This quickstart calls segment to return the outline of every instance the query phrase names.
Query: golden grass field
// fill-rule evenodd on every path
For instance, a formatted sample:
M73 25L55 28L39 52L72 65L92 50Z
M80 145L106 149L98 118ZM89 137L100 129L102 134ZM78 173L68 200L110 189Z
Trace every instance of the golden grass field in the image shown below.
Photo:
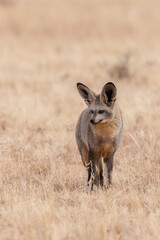
M65 0L61 1L47 0L0 0L0 7L0 240L109 240L160 240L160 71L160 1L128 0L91 0ZM79 116L85 106L76 89L76 83L80 81L99 93L102 87L107 81L113 81L118 89L118 98L124 121L123 140L119 149L116 154L113 175L113 188L107 191L95 190L90 194L86 194L86 187L87 173L82 164L77 148L75 138L75 127ZM123 66L125 70L120 77Z

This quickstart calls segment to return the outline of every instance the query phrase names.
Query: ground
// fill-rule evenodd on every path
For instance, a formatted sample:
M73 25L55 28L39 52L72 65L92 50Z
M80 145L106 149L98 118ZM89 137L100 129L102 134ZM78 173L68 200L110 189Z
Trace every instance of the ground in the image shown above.
M160 191L159 187L160 179L160 127L159 123L160 115L160 28L159 1L129 0L113 1L107 0L65 0L61 1L41 0L0 0L0 7L0 154L0 240L80 240L89 239L96 240L117 239L126 240L135 239L142 240L159 239L160 233ZM75 126L81 111L86 107L79 95L76 88L76 82L82 82L95 91L100 92L104 84L109 81L113 81L118 88L118 98L124 121L123 139L115 158L113 177L113 187L107 191L96 190L91 194L86 194L86 187L87 173L81 161L75 141Z

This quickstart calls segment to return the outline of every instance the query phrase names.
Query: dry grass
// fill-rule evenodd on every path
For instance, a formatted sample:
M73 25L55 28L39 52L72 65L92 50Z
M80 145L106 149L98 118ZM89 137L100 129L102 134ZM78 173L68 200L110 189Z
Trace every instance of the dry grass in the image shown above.
M159 123L160 115L160 72L159 68L160 60L159 54L160 48L160 21L159 12L160 2L156 1L123 0L115 2L110 0L89 1L81 0L52 1L48 0L2 0L0 6L0 134L0 240L36 239L41 240L96 239L121 239L158 240L160 235L160 191L159 187L160 179L160 127ZM110 80L107 73L109 66L114 66L123 54L130 51L136 54L131 65L132 69L140 69L130 81L126 78L114 81L118 88L120 105L123 113L124 123L123 141L116 155L113 177L113 189L104 192L100 190L88 195L85 191L86 179L86 171L82 165L75 141L74 134L76 122L80 113L85 106L79 96L76 89L76 82L83 82L96 91L100 91L101 87ZM155 64L149 65L144 64L151 61Z

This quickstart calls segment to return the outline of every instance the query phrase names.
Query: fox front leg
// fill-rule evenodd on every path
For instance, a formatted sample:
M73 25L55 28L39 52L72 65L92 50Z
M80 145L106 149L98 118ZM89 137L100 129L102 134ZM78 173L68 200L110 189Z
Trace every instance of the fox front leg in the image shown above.
M91 167L89 172L88 173L88 180L90 176L91 190L92 191L93 189L93 185L97 185L95 186L99 187L99 185L103 186L103 175L102 168L101 159L99 155L95 153L90 153L90 163L91 163L90 167Z
M107 168L107 175L108 181L107 188L111 187L112 183L112 178L113 164L113 156L110 158L104 158L104 162Z
M88 188L90 187L91 192L93 190L93 186L95 182L96 169L95 162L94 154L91 152L89 154L89 159L88 174L88 179L87 184Z
M100 172L100 184L103 189L104 182L103 173L103 169L101 169Z
M87 186L89 187L91 179L91 161L90 161L87 167L88 175Z

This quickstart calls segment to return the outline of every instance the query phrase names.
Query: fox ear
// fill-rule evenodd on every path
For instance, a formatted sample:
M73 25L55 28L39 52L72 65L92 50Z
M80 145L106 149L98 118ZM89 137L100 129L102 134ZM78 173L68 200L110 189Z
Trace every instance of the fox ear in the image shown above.
M111 106L112 103L116 101L117 91L116 87L115 86L112 82L109 82L105 85L104 86L101 92L100 97L101 101L105 103L109 106Z
M90 105L95 101L96 97L95 93L91 91L88 87L81 83L77 83L77 88L81 97L85 100L85 102L87 105L88 106Z

